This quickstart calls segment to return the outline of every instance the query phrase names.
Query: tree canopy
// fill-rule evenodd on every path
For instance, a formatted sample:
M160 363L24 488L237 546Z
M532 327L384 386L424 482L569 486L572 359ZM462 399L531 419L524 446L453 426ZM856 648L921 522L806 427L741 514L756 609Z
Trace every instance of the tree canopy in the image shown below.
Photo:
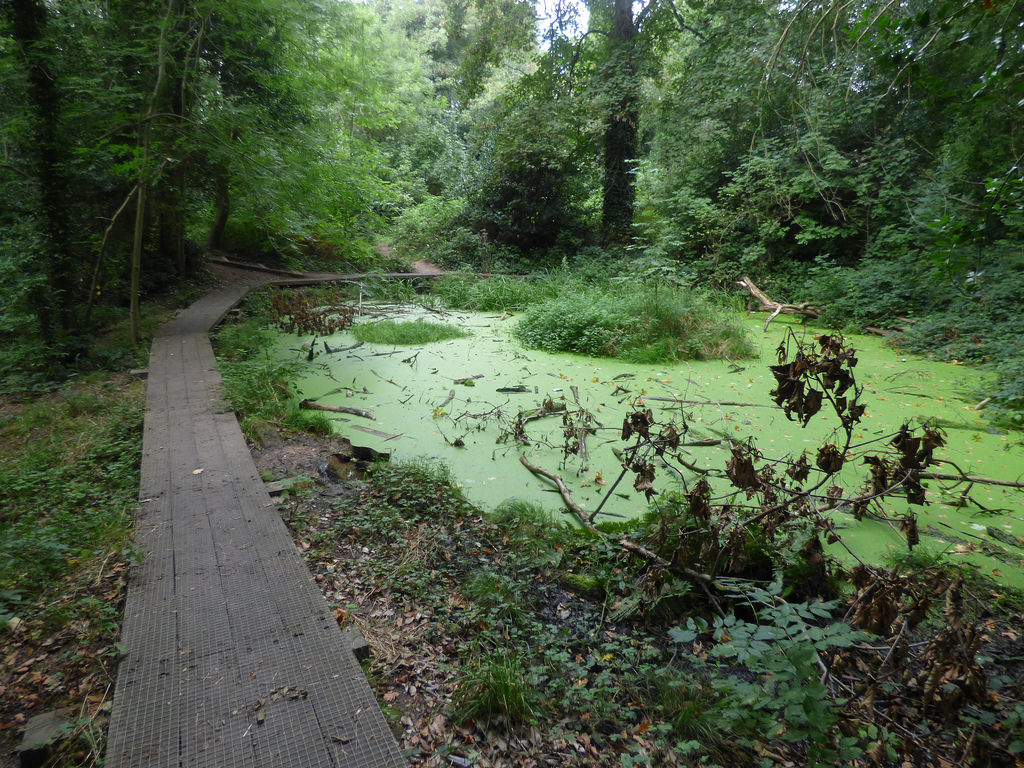
M908 341L960 359L1011 361L1008 345L1021 335L1009 306L1022 269L1024 8L1009 0L967 0L828 3L761 0L595 0L536 4L528 0L440 0L310 3L293 0L165 0L161 3L11 0L0 19L1 158L0 291L4 309L0 332L29 345L3 365L73 359L94 326L190 272L209 251L225 250L287 261L370 257L384 240L396 255L427 255L445 264L523 270L596 258L622 272L672 271L676 280L728 286L749 274L783 298L815 298L832 323L910 326ZM1020 401L1024 371L1005 394Z

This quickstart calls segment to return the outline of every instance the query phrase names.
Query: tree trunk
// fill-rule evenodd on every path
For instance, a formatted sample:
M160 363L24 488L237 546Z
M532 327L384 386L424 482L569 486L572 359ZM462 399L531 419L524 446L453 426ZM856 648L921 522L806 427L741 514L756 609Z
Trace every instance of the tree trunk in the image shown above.
M45 231L41 247L44 251L41 268L46 286L33 291L32 302L42 336L56 352L59 345L54 344L54 314L63 332L74 328L74 273L69 242L69 226L67 217L69 193L63 166L64 147L61 135L60 92L47 61L45 33L48 17L46 5L39 0L12 0L5 10L10 22L14 40L23 54L28 84L27 94L32 114L32 126L30 146L40 190L40 205Z
M151 167L152 161L150 149L154 121L160 105L166 102L168 80L167 76L168 34L175 10L177 0L168 0L163 21L157 54L157 68L153 90L148 102L146 112L138 126L138 142L140 149L140 170L136 203L136 211L131 258L130 291L130 325L132 343L138 343L140 339L140 291L142 254L146 228L146 209L149 186L159 174L159 170Z
M216 249L222 246L223 235L230 212L230 191L228 171L224 164L219 163L213 168L214 178L215 207L216 211L214 221L207 236L206 245L207 249Z
M148 179L141 179L139 183L136 198L136 209L131 258L130 283L130 320L131 338L133 343L138 343L141 337L140 320L140 308L139 304L140 292L141 265L144 235L146 227L146 210ZM148 139L144 139L143 150L143 157L148 156ZM143 131L148 133L148 129L144 127Z
M610 100L604 135L604 162L602 232L604 242L611 245L626 243L629 239L633 218L635 197L634 178L637 138L639 84L633 59L635 39L638 32L632 9L632 0L615 0L614 15L610 39L609 59L606 64L607 80L613 92Z
M173 264L178 275L185 276L189 266L186 261L184 211L187 185L188 152L183 142L179 145L161 197L159 238L162 258L167 262ZM168 89L168 112L173 115L179 135L184 135L186 109L185 98L185 79L180 75L171 80ZM175 71L181 73L185 68L185 56L187 52L183 46L177 45L173 51Z

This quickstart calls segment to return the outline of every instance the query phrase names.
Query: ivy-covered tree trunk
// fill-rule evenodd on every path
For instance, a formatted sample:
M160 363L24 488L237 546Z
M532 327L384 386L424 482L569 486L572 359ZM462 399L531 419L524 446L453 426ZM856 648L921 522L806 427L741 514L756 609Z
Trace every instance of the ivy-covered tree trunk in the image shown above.
M633 15L631 0L615 0L609 56L605 65L606 82L611 90L604 134L604 159L602 237L606 244L621 244L629 239L633 217L635 197L634 178L637 138L639 84L633 59L635 39L638 31Z
M7 10L14 38L25 64L28 86L27 94L33 123L31 144L28 148L39 185L39 205L46 232L40 245L42 258L40 267L44 279L43 284L33 291L32 302L42 337L48 342L55 353L63 346L63 340L55 338L54 318L60 330L66 332L75 326L72 311L74 304L74 270L70 252L68 219L69 193L63 167L64 144L60 135L61 113L61 95L53 74L47 64L47 50L49 43L45 36L48 16L45 4L39 0L12 0Z

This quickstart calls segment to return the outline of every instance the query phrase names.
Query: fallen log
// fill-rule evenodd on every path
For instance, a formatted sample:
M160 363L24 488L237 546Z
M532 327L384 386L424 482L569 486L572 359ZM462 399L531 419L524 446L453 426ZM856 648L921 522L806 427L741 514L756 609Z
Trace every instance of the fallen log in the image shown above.
M772 300L748 277L744 277L736 283L747 290L761 304L756 310L771 313L764 325L763 329L766 333L770 322L780 314L796 314L816 318L821 316L821 311L810 302L805 302L798 304L781 303Z
M320 404L307 399L301 401L299 405L300 409L324 411L329 412L343 413L358 416L372 420L376 420L374 415L367 411L361 409L344 406L335 406Z

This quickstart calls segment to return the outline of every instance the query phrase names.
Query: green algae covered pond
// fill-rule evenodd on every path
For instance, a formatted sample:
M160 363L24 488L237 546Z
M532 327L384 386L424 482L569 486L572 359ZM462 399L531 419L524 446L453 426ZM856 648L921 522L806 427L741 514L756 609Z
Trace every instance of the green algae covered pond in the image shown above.
M336 432L356 444L389 453L396 459L430 457L447 463L468 498L486 509L512 497L538 503L554 515L569 520L557 490L520 464L519 456L564 478L575 500L587 510L596 509L607 495L599 521L638 516L649 510L644 495L633 491L631 475L609 493L622 468L615 452L625 447L620 434L624 416L637 399L665 420L685 414L688 441L721 442L688 449L687 461L697 467L723 469L731 453L725 440L752 440L768 459L816 451L838 420L824 409L804 428L775 408L769 394L775 383L768 366L775 363L775 349L791 327L798 336L814 332L780 317L763 333L764 316L745 318L761 359L692 362L668 365L633 365L615 360L526 350L513 337L515 317L459 312L442 314L415 307L380 308L390 319L454 323L473 333L465 338L406 347L358 345L347 331L316 342L316 355L297 384L302 396L319 404L367 411L374 419L343 413L331 414ZM904 421L915 425L927 421L945 431L948 444L935 454L970 475L1012 482L1024 481L1024 436L991 428L976 408L985 380L980 372L963 366L930 361L888 347L876 336L847 336L848 343L859 351L856 374L867 410L855 433L855 445L894 433ZM1018 487L927 480L927 505L915 507L923 548L971 564L1002 583L1024 589L1024 491ZM846 544L863 560L881 563L889 551L905 551L904 539L890 523L833 512ZM527 445L512 438L509 425L520 413L536 412L546 401L571 411L583 408L596 418L595 431L587 440L587 457L563 456L563 423L558 413L526 423ZM300 349L294 337L280 337L276 350L283 359L307 359L308 345ZM858 461L849 463L843 477L850 490L860 485L867 469ZM672 487L673 475L666 467L654 482L660 491ZM905 512L906 501L899 497L886 500L886 512ZM711 481L717 496L733 491L725 479ZM956 468L945 464L935 469L955 474ZM324 354L323 340L333 352Z

